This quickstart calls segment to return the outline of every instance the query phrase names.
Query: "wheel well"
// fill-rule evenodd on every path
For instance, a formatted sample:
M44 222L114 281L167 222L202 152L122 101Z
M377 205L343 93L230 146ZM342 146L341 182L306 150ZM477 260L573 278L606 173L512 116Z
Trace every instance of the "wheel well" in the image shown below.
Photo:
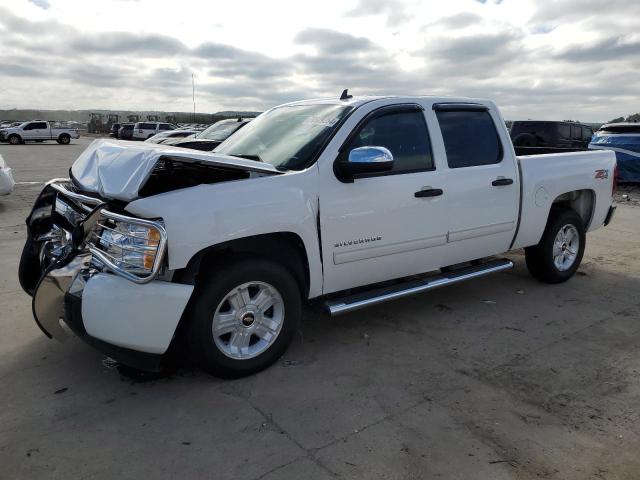
M177 271L174 276L174 281L197 285L200 274L220 266L236 258L246 256L257 256L275 261L289 270L300 285L301 292L306 298L309 288L309 267L307 255L302 239L296 234L289 232L279 232L236 239L206 248L194 255L185 268Z
M569 208L577 212L582 219L586 229L588 229L593 213L595 202L595 195L593 191L585 189L586 190L578 190L564 193L555 198L551 207L562 207Z

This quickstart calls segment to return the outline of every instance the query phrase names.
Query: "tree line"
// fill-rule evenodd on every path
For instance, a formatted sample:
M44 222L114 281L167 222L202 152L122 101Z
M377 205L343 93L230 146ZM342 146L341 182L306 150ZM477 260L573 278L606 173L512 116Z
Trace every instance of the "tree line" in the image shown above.
M636 122L634 123L640 122L640 113L636 113L631 115L630 115L625 118L623 116L612 119L609 123L633 122Z

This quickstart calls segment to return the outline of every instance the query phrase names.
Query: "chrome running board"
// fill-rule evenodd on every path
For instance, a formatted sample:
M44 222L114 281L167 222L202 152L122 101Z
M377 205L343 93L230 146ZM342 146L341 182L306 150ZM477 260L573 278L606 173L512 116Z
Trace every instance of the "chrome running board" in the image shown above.
M390 286L377 288L363 292L335 299L327 300L324 304L326 310L333 316L349 312L381 303L468 280L511 269L514 265L512 261L506 259L490 260L485 263L441 273L441 274L417 280L410 281Z

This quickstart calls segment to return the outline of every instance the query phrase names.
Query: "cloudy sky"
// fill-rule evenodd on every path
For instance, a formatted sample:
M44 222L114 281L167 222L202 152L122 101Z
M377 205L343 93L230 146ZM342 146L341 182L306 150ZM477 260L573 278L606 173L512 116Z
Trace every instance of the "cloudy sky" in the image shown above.
M183 111L191 111L191 74L195 74L197 110L203 112L237 109L261 110L280 103L305 98L337 95L347 86L353 94L414 94L457 95L491 98L501 106L507 118L574 119L585 121L604 121L617 116L640 111L640 0L327 0L317 1L285 0L201 1L191 0L0 0L0 108L85 109L89 108Z

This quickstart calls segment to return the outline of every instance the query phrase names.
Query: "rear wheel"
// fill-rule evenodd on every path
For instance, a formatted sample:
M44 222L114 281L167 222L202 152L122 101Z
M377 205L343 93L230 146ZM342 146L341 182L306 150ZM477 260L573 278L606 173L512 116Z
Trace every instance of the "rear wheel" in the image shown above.
M70 139L71 141L70 135L66 134L61 134L58 138L58 143L59 143L63 145L67 145L70 143Z
M202 368L212 374L223 377L239 377L254 373L270 366L283 354L298 328L301 315L301 298L298 284L289 271L277 263L257 258L251 258L230 263L216 271L199 286L195 302L193 306L188 333L188 344Z
M574 210L563 208L553 209L542 237L538 245L525 249L526 266L533 277L545 283L561 283L572 277L579 267L584 253L586 237L584 225L582 219Z

